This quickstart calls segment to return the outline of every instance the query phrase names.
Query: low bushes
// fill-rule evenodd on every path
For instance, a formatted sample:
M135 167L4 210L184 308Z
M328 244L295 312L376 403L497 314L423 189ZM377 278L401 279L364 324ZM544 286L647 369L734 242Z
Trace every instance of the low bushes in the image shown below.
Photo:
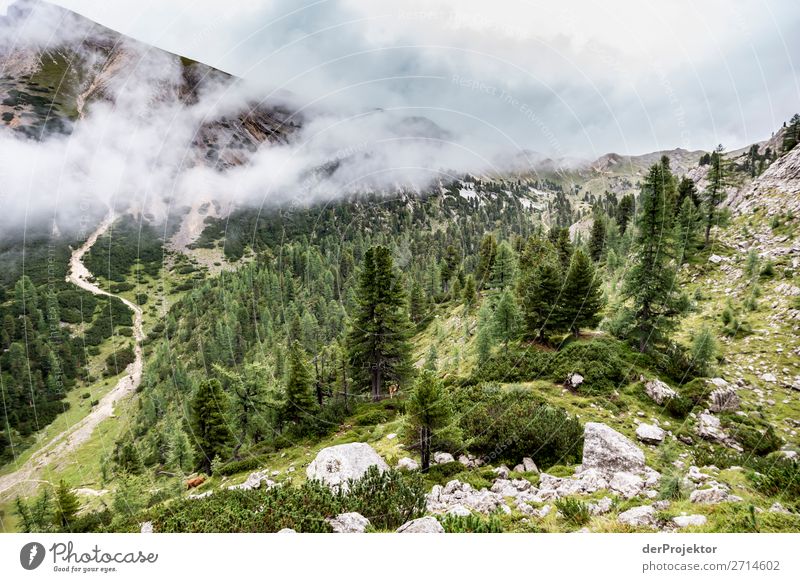
M239 460L229 462L223 465L217 470L217 474L222 476L231 475L246 471L253 471L267 464L269 457L261 455L263 456L254 456Z
M561 408L549 405L539 399L529 391L522 389L505 390L491 386L475 386L457 390L457 399L462 402L457 408L463 411L459 422L467 448L495 463L502 460L517 464L524 456L532 457L539 467L549 467L555 464L578 463L582 451L583 429L578 421Z
M471 514L467 516L462 516L448 515L442 518L440 522L446 533L502 533L504 530L502 523L497 516L482 517Z

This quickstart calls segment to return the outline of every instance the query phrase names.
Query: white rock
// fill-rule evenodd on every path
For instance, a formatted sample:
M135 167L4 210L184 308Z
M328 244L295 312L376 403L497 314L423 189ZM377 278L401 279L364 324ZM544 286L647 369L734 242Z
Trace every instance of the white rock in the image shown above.
M522 463L525 472L534 473L538 474L539 470L532 458L528 457L524 457Z
M284 528L280 530L276 533L282 534L286 534L288 533L292 534L297 533L296 530L295 530L291 528Z
M409 457L404 457L399 460L397 464L397 468L411 471L419 469L419 464L413 459Z
M203 493L197 494L190 494L188 495L188 499L193 500L197 500L209 497L213 494L213 490L210 490Z
M740 406L741 402L740 398L734 389L730 387L716 388L709 396L709 409L713 412L736 411Z
M583 384L585 378L581 374L577 373L570 373L567 377L565 384L569 388L575 390Z
M641 493L644 486L644 482L642 478L631 473L625 472L616 472L609 484L609 488L613 491L618 493L627 499L629 499Z
M601 515L609 512L613 505L613 500L609 497L604 497L595 503L590 503L588 506L589 512L593 515Z
M654 425L642 423L637 427L636 434L637 438L641 441L648 444L659 444L663 442L666 432L661 428Z
M331 525L334 533L364 533L370 524L369 520L358 512L350 512L337 515L335 518L329 518L325 520Z
M393 440L397 438L397 434L395 433L388 433L385 438L389 440Z
M771 383L776 383L777 379L775 375L771 373L765 373L761 375L761 379L766 382Z
M694 503L715 504L729 500L729 495L726 490L716 486L706 489L698 489L690 493L690 501Z
M382 472L390 468L371 446L365 443L350 443L325 448L320 451L306 469L307 477L311 480L319 480L332 488L339 488L347 490L347 481L361 479L370 467L375 466Z
M653 379L649 381L646 381L644 385L645 393L655 402L660 405L663 405L666 400L677 397L678 395L676 391L663 382L658 379Z
M433 517L427 516L407 522L396 530L397 533L444 533L444 529L437 519Z
M505 479L507 478L510 472L509 468L505 465L500 465L502 466L497 467L492 470L493 473L499 477Z
M267 476L267 471L254 472L249 475L245 482L237 485L233 485L228 487L229 490L251 490L260 488L262 484L266 484L267 488L270 488L276 485L273 481L269 480Z
M144 534L149 533L153 533L153 526L152 522L148 521L140 524L140 533Z
M656 520L656 511L652 506L647 505L645 506L638 506L619 514L618 519L621 523L627 524L636 527L654 527Z
M706 525L707 519L705 515L695 514L693 515L682 515L674 517L672 520L675 525L680 528Z
M445 452L435 452L433 456L434 463L439 464L443 464L448 463L456 461L455 460L452 454Z
M769 509L768 511L774 513L791 514L791 512L784 507L781 503L777 502L775 502Z
M544 506L534 512L534 513L537 517L542 518L546 517L551 511L553 506L549 505L544 505Z
M620 471L635 473L641 473L645 467L645 460L644 453L628 438L604 424L590 422L585 424L584 437L584 444L582 466L583 470L595 468L603 475L609 477Z
M718 255L714 254L713 254L709 257L708 261L714 264L718 264L724 261L724 258Z
M460 517L465 517L471 515L471 513L469 509L463 505L459 504L453 506L448 510L447 514Z

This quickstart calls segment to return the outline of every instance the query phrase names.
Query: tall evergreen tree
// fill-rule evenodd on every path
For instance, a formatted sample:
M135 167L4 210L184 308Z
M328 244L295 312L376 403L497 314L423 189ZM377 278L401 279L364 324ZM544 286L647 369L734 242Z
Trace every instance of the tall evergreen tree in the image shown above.
M696 250L699 243L700 231L700 218L698 210L691 197L686 196L683 200L682 204L675 221L676 255L677 264L681 264L691 257Z
M617 207L617 222L619 226L620 233L624 235L627 229L628 224L635 214L635 199L632 194L628 194L621 199Z
M606 243L606 220L604 215L597 211L594 214L590 238L588 245L590 256L593 261L598 262L602 258Z
M661 162L651 167L643 184L640 196L640 210L633 263L627 274L623 290L624 296L632 300L634 324L632 335L640 351L645 352L649 342L662 340L672 325L672 318L676 315L674 279L672 228L672 210L667 203L675 186L674 178L668 168Z
M726 197L725 188L727 185L727 164L723 157L724 146L719 145L712 154L709 172L707 177L708 183L704 193L705 215L705 246L708 247L710 240L710 232L712 227L716 221L718 213L717 208Z
M513 284L517 270L515 253L511 246L507 241L503 241L498 246L491 274L490 287L498 289L503 289Z
M80 503L76 494L70 488L62 478L56 491L53 515L55 525L61 532L71 532L80 507Z
M199 385L192 401L192 434L198 454L198 468L207 473L211 472L211 463L216 457L225 458L228 454L232 438L227 417L229 407L227 395L223 391L221 383L217 379L203 380Z
M520 261L520 274L518 278L517 291L523 319L523 333L528 339L545 340L549 333L564 327L558 309L558 302L561 291L563 270L556 251L548 240L532 236L528 241Z
M564 286L561 316L576 337L579 333L581 328L595 328L600 320L599 314L604 302L601 287L601 281L591 260L581 249L577 249L573 255Z
M469 275L466 279L465 285L462 293L464 304L467 310L470 310L475 304L477 300L477 294L475 282L473 275Z
M362 385L369 385L372 398L377 401L381 398L383 384L388 381L400 384L408 378L412 372L410 343L411 325L408 317L403 289L399 276L395 272L389 248L378 246L368 250L365 256L358 289L358 306L350 327L348 342L354 379Z
M517 337L519 331L520 311L513 295L509 289L505 289L501 294L492 317L492 325L495 337L506 344Z
M297 342L293 342L290 346L289 351L288 372L282 416L282 420L290 423L301 424L312 418L316 409L316 403L313 392L313 384L305 353L301 345Z
M421 452L421 468L423 472L427 472L430 466L432 442L435 431L446 428L452 420L452 407L447 392L442 383L431 370L423 370L416 381L408 402L408 412L410 428L412 432L418 436L418 445Z
M488 301L485 301L478 312L478 317L476 345L477 358L479 365L484 363L489 359L493 345L494 334L493 319L493 313Z
M571 256L574 250L570 237L569 228L565 227L555 227L549 231L549 238L557 252L560 261L565 271L569 266Z
M479 251L479 257L476 275L478 288L482 289L488 284L492 271L497 251L497 242L493 234L486 234L481 241Z

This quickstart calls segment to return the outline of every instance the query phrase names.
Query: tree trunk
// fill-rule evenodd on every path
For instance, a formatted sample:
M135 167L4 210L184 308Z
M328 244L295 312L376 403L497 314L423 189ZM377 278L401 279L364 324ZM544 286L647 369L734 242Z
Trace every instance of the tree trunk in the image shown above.
M430 467L431 435L430 429L427 425L420 427L420 440L421 452L422 472L428 472Z

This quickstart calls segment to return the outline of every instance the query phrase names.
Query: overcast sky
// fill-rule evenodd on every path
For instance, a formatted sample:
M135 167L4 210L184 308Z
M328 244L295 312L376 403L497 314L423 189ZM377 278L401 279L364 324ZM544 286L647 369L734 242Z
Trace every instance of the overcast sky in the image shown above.
M515 148L529 148L556 157L593 157L607 152L636 153L676 147L708 149L721 142L730 150L764 138L800 107L800 88L796 62L800 57L800 6L794 1L675 0L663 2L605 0L588 2L508 0L316 0L231 1L207 0L60 0L56 3L142 41L210 64L264 85L265 92L279 87L296 93L305 102L324 107L352 108L354 112L372 108L393 108L433 118L445 128L455 127Z

